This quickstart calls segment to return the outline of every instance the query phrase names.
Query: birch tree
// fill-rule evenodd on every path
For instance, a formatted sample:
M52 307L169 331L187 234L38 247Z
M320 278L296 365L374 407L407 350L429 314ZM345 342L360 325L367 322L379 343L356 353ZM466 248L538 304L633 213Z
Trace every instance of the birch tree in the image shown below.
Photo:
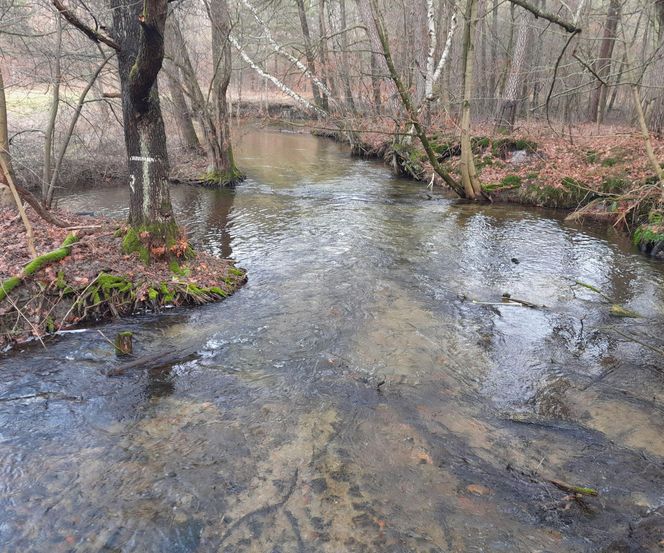
M444 47L437 62L435 58L438 44L438 32L436 26L435 8L433 0L427 0L427 20L429 43L427 58L425 81L425 94L424 101L420 109L424 108L425 117L428 117L431 107L436 98L434 93L435 87L439 80L443 70L448 61L453 39L457 26L457 13L453 10L450 20Z

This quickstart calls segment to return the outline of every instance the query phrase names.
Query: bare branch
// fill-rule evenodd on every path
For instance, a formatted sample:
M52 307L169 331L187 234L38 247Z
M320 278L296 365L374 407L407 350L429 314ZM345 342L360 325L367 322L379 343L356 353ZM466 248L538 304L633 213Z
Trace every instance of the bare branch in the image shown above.
M576 34L581 33L581 28L575 26L575 25L565 21L557 16L553 14L541 11L524 0L508 0L513 4L519 6L533 14L537 18L541 18L559 26L569 33Z
M120 45L110 38L96 31L84 23L74 14L59 0L51 0L54 6L62 15L67 21L96 43L103 43L117 51L121 51Z

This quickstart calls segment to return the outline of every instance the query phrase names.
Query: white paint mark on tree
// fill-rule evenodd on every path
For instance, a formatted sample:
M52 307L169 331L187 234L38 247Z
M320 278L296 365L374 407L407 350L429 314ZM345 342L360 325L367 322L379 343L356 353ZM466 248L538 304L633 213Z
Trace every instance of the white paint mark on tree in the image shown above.
M151 163L159 161L157 158L150 157L146 156L131 156L130 159L132 161L137 161L147 163Z

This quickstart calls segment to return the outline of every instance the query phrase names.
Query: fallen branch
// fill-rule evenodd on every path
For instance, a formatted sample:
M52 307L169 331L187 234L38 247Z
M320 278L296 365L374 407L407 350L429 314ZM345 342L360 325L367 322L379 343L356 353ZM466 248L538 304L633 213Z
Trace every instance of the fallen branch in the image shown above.
M21 396L8 397L4 398L0 398L0 402L8 402L26 400L41 398L50 399L64 400L69 401L81 401L82 399L77 396L71 396L63 394L59 392L50 392L40 392L33 394Z
M604 327L608 330L612 331L628 340L638 344L654 352L664 356L664 350L651 345L630 335L625 333L614 327Z
M13 301L11 297L7 296L6 300L7 299L10 303L14 310L15 309L19 316L19 319L17 319L17 323L22 317L26 321L28 325L31 329L33 333L39 341L44 349L47 349L38 329L32 321L26 316L18 305Z
M119 376L125 374L126 370L137 369L152 369L161 368L183 362L196 355L197 350L194 346L180 351L175 351L168 350L145 356L143 356L110 370L105 374L108 376Z
M45 209L39 199L30 192L30 191L15 183L15 187L19 195L25 202L31 206L40 217L49 223L60 228L67 228L71 224L60 219Z
M70 234L64 241L61 247L57 249L37 257L25 265L23 269L19 275L11 277L0 283L0 301L6 298L8 294L28 277L32 275L47 265L60 260L69 255L71 251L71 247L78 239L77 235Z
M594 286L587 283L581 282L583 281L574 280L574 284L581 286L599 295L603 298L613 304L613 300L597 288Z
M10 171L4 158L4 156L0 155L0 166L2 170L5 182L8 184L24 226L26 230L26 234L28 249L32 257L37 257L37 252L34 243L34 237L32 227L26 213Z
M549 482L558 488L568 493L584 495L591 496L597 496L599 495L598 491L592 488L572 485L559 480L550 479Z

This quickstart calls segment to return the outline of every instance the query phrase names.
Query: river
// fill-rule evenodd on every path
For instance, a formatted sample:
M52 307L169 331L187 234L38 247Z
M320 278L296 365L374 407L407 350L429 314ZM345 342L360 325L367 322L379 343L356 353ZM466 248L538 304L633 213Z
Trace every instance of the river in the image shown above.
M234 190L217 191L176 185L171 189L177 213L197 248L233 258L248 271L248 284L226 301L202 307L146 314L59 336L42 348L38 343L0 358L0 552L330 552L559 552L618 551L616 543L656 548L664 527L664 357L626 337L661 349L664 326L664 267L639 255L622 238L564 222L561 215L511 206L467 205L417 183L395 178L379 162L350 158L342 145L309 136L260 131L243 134L236 157L249 178ZM136 354L196 349L176 365L106 376L119 363L105 337L127 329L134 332ZM71 193L60 205L124 217L128 191L117 187ZM613 301L643 315L640 319L611 317L606 299L574 281L593 285ZM556 487L550 480L596 489L600 495L576 498ZM501 305L503 292L545 308Z

